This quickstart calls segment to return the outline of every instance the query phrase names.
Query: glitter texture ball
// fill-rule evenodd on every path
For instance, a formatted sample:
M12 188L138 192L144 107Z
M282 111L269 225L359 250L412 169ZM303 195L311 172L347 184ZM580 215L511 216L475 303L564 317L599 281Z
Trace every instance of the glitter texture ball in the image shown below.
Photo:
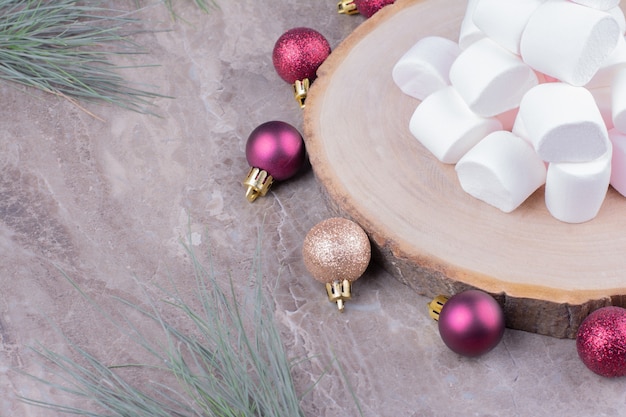
M282 181L296 174L304 164L306 156L304 142L302 137L297 129L288 123L280 121L269 121L260 125L251 132L246 144L246 157L249 165L266 171L276 180Z
M576 342L578 354L583 363L593 372L606 377L626 376L626 309L618 307L611 306L601 308L590 314L582 323L578 330Z
M370 261L371 253L371 248L369 240L362 228L355 223L345 218L330 218L317 224L309 231L304 240L302 252L305 265L307 269L315 279L323 283L329 283L346 279L352 282L358 279L365 271Z
M275 44L272 57L274 66L279 76L284 79L287 83L292 84L299 80L303 80L307 77L311 82L315 79L317 69L324 61L329 56L331 49L329 44L325 37L315 30L309 28L299 27L290 30L281 35Z
M354 4L355 4L359 13L363 15L368 18L373 15L382 8L387 5L393 4L395 0L354 0Z
M462 355L472 357L481 355L491 350L500 342L505 330L505 323L503 311L497 301L487 293L477 290L468 290L453 296L445 302L439 315L438 324L440 335L445 344L453 351Z

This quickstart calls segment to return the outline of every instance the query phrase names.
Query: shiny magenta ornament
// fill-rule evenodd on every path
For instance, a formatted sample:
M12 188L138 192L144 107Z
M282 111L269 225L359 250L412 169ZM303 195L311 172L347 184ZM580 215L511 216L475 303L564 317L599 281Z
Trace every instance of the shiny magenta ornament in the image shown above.
M437 297L429 304L431 317L437 320L440 335L444 343L453 351L464 356L473 357L481 355L493 349L500 341L504 333L505 323L503 311L497 301L487 293L477 290L468 290L448 298L441 296Z
M576 342L578 354L583 363L593 372L606 377L626 376L626 309L620 307L610 306L601 308L593 312L583 321L578 330Z
M395 0L340 0L337 5L338 13L351 15L360 13L367 18L369 18L385 6L393 4Z
M251 169L243 183L246 188L246 198L252 203L257 197L266 195L274 180L282 181L295 175L303 166L306 157L304 141L298 130L290 124L280 121L268 121L255 128L249 136L246 145L246 157Z
M293 85L295 98L303 109L310 84L316 77L316 71L331 53L330 44L323 35L313 29L302 27L297 27L289 30L279 37L275 44L272 56L273 64L279 76L288 83Z

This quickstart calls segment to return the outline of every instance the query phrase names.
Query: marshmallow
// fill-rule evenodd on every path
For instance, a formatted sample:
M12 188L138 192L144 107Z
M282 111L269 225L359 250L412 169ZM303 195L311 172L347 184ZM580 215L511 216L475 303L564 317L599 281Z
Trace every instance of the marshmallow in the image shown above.
M496 131L487 136L471 149L459 160L455 167L461 186L465 192L507 213L514 210L545 182L546 174L546 167L528 142L508 131Z
M466 12L460 26L459 39L458 43L461 49L465 49L475 42L486 37L486 35L473 23L473 13L479 0L468 0L467 5Z
M620 132L614 129L609 131L609 137L612 143L613 148L612 157L611 168L610 183L613 188L622 195L626 197L626 134Z
M584 86L588 89L610 86L615 75L620 69L626 66L626 40L621 35L615 48L607 58L589 82Z
M431 93L450 84L449 75L450 67L461 51L457 43L445 38L436 36L430 36L421 39L401 57L392 70L392 77L396 85L406 94L417 99L422 100Z
M605 125L607 129L612 129L614 126L612 116L612 99L611 86L607 87L601 87L597 88L589 89L588 90L592 95L600 112Z
M619 4L620 0L571 0L572 2L588 7L596 9L605 11L617 7Z
M551 163L548 167L545 190L545 203L552 216L561 221L569 223L581 223L593 219L598 213L606 195L611 175L611 146L609 150L599 158L593 161L578 163Z
M501 124L496 118L483 118L472 112L453 87L448 86L433 93L418 105L410 120L409 128L412 134L438 159L444 163L454 164L472 147L488 134L502 128Z
M600 112L591 93L583 87L576 87L560 82L540 84L529 91L521 101L518 116L522 121L528 137L540 157L546 162L581 162L594 160L606 153L609 146L608 133Z
M614 7L614 8L607 10L607 13L611 14L617 22L619 27L620 27L620 33L624 34L626 31L626 17L621 7Z
M516 55L508 51L489 39L485 38L474 43L462 52L451 66L449 75L451 83L467 103L471 110L484 117L490 117L510 110L518 106L524 93L539 83L534 71Z
M621 132L626 134L626 68L622 68L616 74L611 85L612 113L612 120L615 128Z
M506 49L516 54L520 54L520 42L523 31L531 15L545 0L479 0L473 13L473 22L485 35Z
M565 0L550 0L539 6L531 16L521 37L520 50L523 60L534 69L576 86L582 86L588 83L615 47L621 35L619 25L613 16L606 12L587 7Z

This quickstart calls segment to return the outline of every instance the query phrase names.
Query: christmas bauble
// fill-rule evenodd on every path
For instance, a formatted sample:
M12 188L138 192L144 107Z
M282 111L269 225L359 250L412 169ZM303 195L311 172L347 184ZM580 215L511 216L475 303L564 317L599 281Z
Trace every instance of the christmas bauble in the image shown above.
M394 3L395 0L353 0L359 13L363 15L368 18L375 14L377 12L383 7Z
M246 158L251 167L257 167L268 172L274 179L279 181L287 179L296 174L300 169L305 161L305 147L302 136L296 128L286 122L278 121L270 121L262 124L255 128L250 134L246 144Z
M325 37L318 32L310 28L298 27L290 30L281 35L275 44L272 56L273 64L279 76L291 85L299 80L309 79L309 81L313 81L316 76L316 72L318 68L330 54L331 49L329 44Z
M306 267L314 278L323 283L346 280L354 281L362 275L368 266L371 255L371 248L369 240L362 228L350 220L343 218L330 218L315 225L306 235L303 246L303 259Z
M500 341L504 333L505 327L504 315L500 306L493 297L486 293L478 290L468 290L453 296L444 303L439 314L438 325L441 338L448 347L455 352L465 356L473 357L486 353L495 347Z
M576 344L579 357L588 368L597 374L608 377L626 376L626 309L620 307L610 306L601 308L593 312L581 323L577 335Z

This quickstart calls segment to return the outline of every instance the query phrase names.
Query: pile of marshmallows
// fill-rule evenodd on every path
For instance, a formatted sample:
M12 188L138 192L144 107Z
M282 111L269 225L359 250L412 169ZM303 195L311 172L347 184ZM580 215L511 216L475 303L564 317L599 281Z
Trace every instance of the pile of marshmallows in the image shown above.
M508 213L514 210L545 183L545 203L552 216L563 222L580 223L593 219L600 209L610 185L622 195L626 195L626 22L618 0L470 0L461 27L458 43L438 36L424 37L406 52L393 68L393 80L404 93L421 100L410 121L410 132L442 163L454 164L462 189L471 195Z

